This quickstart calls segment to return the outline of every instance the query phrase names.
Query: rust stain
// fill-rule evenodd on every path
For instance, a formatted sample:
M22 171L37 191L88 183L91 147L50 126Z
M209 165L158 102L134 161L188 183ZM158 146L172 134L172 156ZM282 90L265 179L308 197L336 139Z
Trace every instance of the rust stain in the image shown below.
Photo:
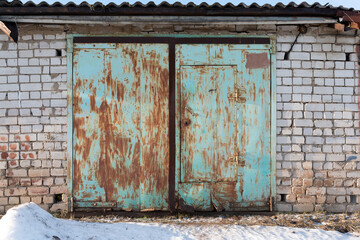
M13 150L17 150L18 145L16 143L12 143L11 145L10 143L10 149Z
M0 145L0 151L7 151L7 145Z
M30 153L28 154L29 158L34 158L34 154L32 153Z
M22 156L23 159L26 159L27 158L27 154L23 153Z
M30 136L28 135L26 135L25 138L26 141L30 141Z
M268 67L270 65L270 61L267 53L248 53L246 56L246 65L245 65L247 69L251 69L262 68Z
M17 157L17 153L13 153L13 152L9 154L9 158L11 159L15 159Z
M180 198L178 201L179 206L177 207L181 210L185 212L195 212L195 210L194 206L193 206L186 204L187 203L183 200L185 199Z
M29 148L31 148L29 144L25 143L21 143L22 149L29 150L31 149Z
M91 112L95 112L98 119L97 123L88 123L88 118L80 115L82 111L81 107L82 100L80 94L82 90L90 80L78 79L74 87L74 113L80 113L73 119L74 133L79 141L74 146L76 155L82 159L74 159L74 192L79 192L83 186L82 171L84 164L89 164L89 156L93 139L99 139L100 147L100 157L92 167L94 180L105 190L105 196L99 198L95 201L121 201L118 197L136 200L141 181L149 195L162 195L167 199L168 179L168 137L166 133L168 126L168 74L167 63L164 69L159 67L163 54L159 54L155 51L143 51L140 44L125 44L122 48L122 53L128 62L122 70L123 74L134 74L135 79L121 79L122 76L113 75L112 71L116 66L112 65L111 61L105 61L104 79L107 89L107 94L111 94L110 98L102 98L100 106L96 104L96 89L91 85L89 99ZM85 127L90 124L97 127L102 134L98 136L88 136ZM129 116L124 115L130 110L125 108L131 99L136 107L136 113ZM81 197L91 197L90 193L99 194L95 191L91 192L86 191ZM143 103L145 111L141 111L140 107ZM140 166L140 158L145 159ZM119 192L126 192L120 197ZM145 85L140 85L143 80ZM138 134L141 128L142 133Z
M6 152L2 152L1 155L2 160L3 159L8 159L6 158L10 155Z
M2 136L0 137L1 141L7 141L7 138L4 136Z
M16 160L13 160L9 161L9 164L12 166L16 166L17 165L17 161Z

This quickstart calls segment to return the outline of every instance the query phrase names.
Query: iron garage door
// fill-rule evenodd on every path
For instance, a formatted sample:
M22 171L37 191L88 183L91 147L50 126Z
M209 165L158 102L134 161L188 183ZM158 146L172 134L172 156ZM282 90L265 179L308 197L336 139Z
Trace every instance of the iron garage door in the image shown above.
M196 211L225 211L271 210L274 194L273 130L272 87L273 67L270 38L229 38L225 39L135 38L75 37L73 51L69 56L72 72L69 82L71 93L69 108L70 129L69 138L71 142L69 170L69 187L73 208L104 207L129 211L169 210Z

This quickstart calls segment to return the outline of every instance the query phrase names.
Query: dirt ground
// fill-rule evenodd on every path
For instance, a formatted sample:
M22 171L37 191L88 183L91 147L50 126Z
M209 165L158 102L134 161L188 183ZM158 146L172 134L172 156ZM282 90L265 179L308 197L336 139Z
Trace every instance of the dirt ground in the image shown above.
M220 215L215 217L209 216L192 216L185 214L180 214L162 217L128 217L113 215L104 215L76 218L77 221L107 223L130 222L153 223L187 224L194 224L199 225L203 224L210 225L224 225L233 224L245 226L257 225L268 226L279 226L303 228L321 229L331 231L331 230L338 231L342 233L346 233L348 232L355 233L360 235L360 213L350 214L331 214L320 212L315 213L292 214L282 213L278 213L272 216L254 215ZM61 217L58 213L53 215L57 217ZM4 216L0 215L0 219Z
M128 222L157 223L186 224L232 224L241 225L245 226L249 225L278 226L319 229L326 230L334 230L342 233L346 233L348 232L360 234L360 214L328 214L320 212L315 213L291 214L279 213L271 216L253 215L240 215L224 216L220 215L215 217L209 216L191 216L184 214L180 214L172 216L162 217L142 217L138 218L109 215L105 216L95 216L79 218L76 220L88 222L101 222L105 223Z

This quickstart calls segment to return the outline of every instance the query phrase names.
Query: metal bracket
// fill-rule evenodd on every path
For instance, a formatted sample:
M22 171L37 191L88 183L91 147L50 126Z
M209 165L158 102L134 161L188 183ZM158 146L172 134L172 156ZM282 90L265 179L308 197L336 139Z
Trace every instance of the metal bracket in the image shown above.
M66 40L67 40L66 49L67 53L73 53L73 39L71 35L67 35Z
M238 151L234 155L229 157L230 158L228 159L234 163L239 166L244 167L246 162L245 161L245 153Z
M74 212L74 199L72 196L70 199L70 213Z
M270 50L270 54L276 54L277 50L276 45L276 36L270 36L271 44Z
M246 94L246 89L244 87L240 86L235 86L235 91L230 93L228 93L228 98L230 101L234 101L238 103L245 103L246 101L246 97L241 95Z

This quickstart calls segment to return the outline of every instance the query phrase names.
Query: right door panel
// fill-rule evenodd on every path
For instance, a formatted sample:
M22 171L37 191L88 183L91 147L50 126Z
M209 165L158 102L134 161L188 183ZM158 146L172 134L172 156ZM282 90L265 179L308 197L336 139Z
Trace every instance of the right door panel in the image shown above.
M178 105L180 128L180 151L178 181L179 208L208 211L214 209L219 210L268 210L270 197L270 59L269 50L251 49L247 46L241 45L219 44L185 44L176 46L176 70Z

